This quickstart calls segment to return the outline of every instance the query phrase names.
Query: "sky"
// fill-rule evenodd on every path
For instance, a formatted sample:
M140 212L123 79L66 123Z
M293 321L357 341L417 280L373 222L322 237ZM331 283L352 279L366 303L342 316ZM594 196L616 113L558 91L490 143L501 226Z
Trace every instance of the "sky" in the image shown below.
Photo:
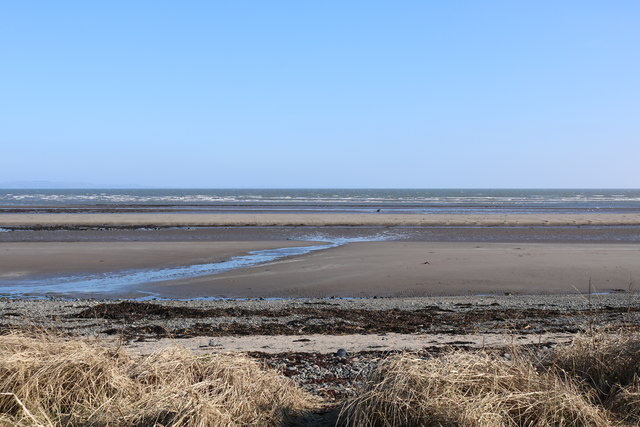
M0 3L0 183L41 181L109 186L210 188L640 188L640 1L317 1L43 1L27 0Z

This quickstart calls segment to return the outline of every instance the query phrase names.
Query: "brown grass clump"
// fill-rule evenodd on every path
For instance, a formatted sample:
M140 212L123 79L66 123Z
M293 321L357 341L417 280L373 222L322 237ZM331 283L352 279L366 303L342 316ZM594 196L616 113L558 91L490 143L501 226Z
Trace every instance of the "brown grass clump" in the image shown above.
M615 391L610 398L607 405L619 418L632 425L640 425L640 380L637 376L632 383L623 387L617 387Z
M66 340L46 335L35 337L14 334L0 337L0 426L68 425L149 426L156 425L177 426L282 425L287 415L315 406L316 400L274 371L265 370L256 362L243 356L229 355L196 356L184 349L174 348L162 351L145 358L132 358L125 350L113 348L97 341Z
M340 414L340 422L348 426L547 426L611 426L604 412L593 405L581 395L577 387L550 373L536 371L532 364L520 358L510 362L495 359L484 353L469 353L455 352L436 359L425 360L410 354L389 358L374 371L361 395L347 403Z
M558 346L547 362L549 364L564 371L569 376L581 379L596 391L601 400L605 402L621 387L633 384L636 376L640 373L640 334L627 332L613 333L602 332L591 335L579 335L568 345Z
M594 391L598 402L626 421L640 424L640 336L636 333L623 331L615 333L600 332L590 335L579 335L569 345L559 346L546 362L561 372L566 376L578 379L586 391Z

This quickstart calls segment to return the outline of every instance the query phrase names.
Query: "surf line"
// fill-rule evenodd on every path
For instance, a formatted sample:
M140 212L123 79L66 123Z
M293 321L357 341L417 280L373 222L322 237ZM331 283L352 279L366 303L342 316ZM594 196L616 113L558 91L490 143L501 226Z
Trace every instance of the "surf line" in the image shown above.
M109 294L133 286L148 283L169 281L217 274L233 270L261 265L293 256L299 256L314 252L333 248L354 242L390 240L386 234L366 237L327 239L322 236L307 236L299 240L308 241L326 241L325 244L251 251L244 255L233 257L221 262L155 269L133 270L76 276L62 276L37 280L0 282L0 294L7 296L36 296L82 294Z

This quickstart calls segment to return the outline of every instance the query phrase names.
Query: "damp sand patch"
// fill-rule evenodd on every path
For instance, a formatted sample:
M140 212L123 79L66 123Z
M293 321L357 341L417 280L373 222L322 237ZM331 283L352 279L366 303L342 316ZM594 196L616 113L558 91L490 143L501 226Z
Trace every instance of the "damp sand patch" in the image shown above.
M249 251L245 255L235 256L220 262L206 263L154 269L137 269L90 274L70 275L63 275L33 279L15 280L0 280L1 295L7 297L38 298L56 296L91 296L104 297L116 293L120 293L137 285L177 280L214 275L233 270L241 269L279 261L341 246L351 242L376 241L388 240L393 237L384 233L379 235L350 238L334 238L330 240L321 235L305 236L299 241L312 242L319 242L318 244Z

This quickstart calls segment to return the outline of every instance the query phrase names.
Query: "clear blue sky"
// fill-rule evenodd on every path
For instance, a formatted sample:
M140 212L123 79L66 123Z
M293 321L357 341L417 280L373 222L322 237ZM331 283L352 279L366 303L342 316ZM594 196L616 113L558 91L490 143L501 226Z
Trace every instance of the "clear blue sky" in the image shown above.
M640 187L640 2L636 1L183 1L24 1L1 2L0 12L0 182L38 180L167 187Z

